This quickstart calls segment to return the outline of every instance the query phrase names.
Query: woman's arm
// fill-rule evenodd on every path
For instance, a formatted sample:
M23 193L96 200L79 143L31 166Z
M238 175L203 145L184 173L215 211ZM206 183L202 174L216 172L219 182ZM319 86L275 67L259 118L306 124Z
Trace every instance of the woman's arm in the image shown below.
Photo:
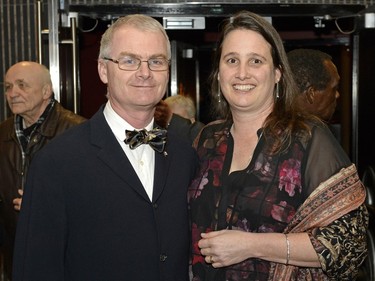
M319 259L312 245L308 233L292 233L287 235L279 233L252 233L235 230L221 230L202 234L202 238L198 244L202 253L205 257L206 262L212 263L213 267L222 267L238 263L250 258L257 258L274 262L306 267L320 267Z

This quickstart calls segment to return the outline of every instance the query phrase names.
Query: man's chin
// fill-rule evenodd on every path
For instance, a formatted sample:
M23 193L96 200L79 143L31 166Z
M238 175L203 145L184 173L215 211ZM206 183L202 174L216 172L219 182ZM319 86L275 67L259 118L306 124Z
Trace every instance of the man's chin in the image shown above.
M22 106L12 105L10 108L13 114L22 114L24 112L24 108L20 107Z

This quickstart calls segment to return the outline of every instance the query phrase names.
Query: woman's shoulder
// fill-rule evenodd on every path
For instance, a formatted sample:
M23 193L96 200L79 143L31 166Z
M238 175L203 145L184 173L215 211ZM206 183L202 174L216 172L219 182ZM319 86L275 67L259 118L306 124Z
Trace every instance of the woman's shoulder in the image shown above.
M210 130L217 129L222 129L228 127L230 127L232 124L232 122L226 119L218 119L220 120L215 120L208 123L203 127L206 129L212 129Z
M337 161L345 166L349 165L351 163L346 152L344 150L340 143L334 135L330 129L327 124L324 123L320 124L314 124L312 127L312 132L311 139L308 145L310 153L312 153L315 155L321 155L320 158L325 158L327 162L333 161Z
M220 139L220 136L224 135L228 135L231 127L232 121L221 119L223 120L218 120L212 121L206 124L201 130L199 134L195 140L194 144L195 148L198 143L202 143L208 139L213 139L211 138Z
M312 125L311 125L313 137L316 138L328 139L333 141L337 141L335 137L329 127L327 123L321 122L323 123L312 123Z
M295 134L298 138L299 140L306 144L314 138L314 139L319 138L327 138L331 139L333 135L328 126L325 122L318 120L308 120L304 122L304 126L303 127L299 127L296 134Z
M201 131L201 135L208 135L222 133L227 134L229 131L232 124L232 121L221 119L222 120L218 120L212 121L207 124L203 127Z

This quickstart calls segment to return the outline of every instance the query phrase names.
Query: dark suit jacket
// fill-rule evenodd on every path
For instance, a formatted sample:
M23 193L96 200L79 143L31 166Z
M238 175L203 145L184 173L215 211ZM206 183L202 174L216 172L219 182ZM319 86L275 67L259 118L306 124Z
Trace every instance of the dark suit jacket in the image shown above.
M187 140L190 140L192 144L193 143L196 137L197 137L201 130L201 129L206 125L202 123L198 121L197 121L193 123L188 119L182 117L176 114L173 114L171 120L169 127L168 125L168 130L175 132L177 134Z
M196 171L196 153L188 143L169 132L166 149L168 156L155 152L155 173L153 199L151 202L131 165L104 118L102 107L89 121L58 137L37 154L30 168L17 230L13 271L13 281L55 281L60 280L97 281L188 281L189 235L187 201L187 188Z
M18 214L14 209L13 199L19 196L18 189L22 187L27 174L28 168L35 154L54 138L72 127L85 121L86 119L62 107L61 103L55 102L54 106L44 121L33 133L25 151L27 156L22 164L22 152L16 134L14 127L14 116L9 117L7 120L0 124L0 224L3 229L3 239L0 251L3 261L3 265L6 278L12 279L11 273L12 267L13 250Z

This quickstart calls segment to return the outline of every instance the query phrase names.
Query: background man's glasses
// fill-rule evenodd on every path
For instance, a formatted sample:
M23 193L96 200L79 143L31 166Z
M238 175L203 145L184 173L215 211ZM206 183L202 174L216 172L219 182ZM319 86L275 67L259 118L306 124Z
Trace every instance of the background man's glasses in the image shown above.
M142 62L146 62L148 66L148 68L152 71L164 71L168 70L170 62L169 60L162 58L151 58L147 60L141 60L137 58L136 58L128 56L121 58L117 60L111 58L105 57L102 59L108 60L114 63L118 64L119 69L127 71L135 71L139 69Z

